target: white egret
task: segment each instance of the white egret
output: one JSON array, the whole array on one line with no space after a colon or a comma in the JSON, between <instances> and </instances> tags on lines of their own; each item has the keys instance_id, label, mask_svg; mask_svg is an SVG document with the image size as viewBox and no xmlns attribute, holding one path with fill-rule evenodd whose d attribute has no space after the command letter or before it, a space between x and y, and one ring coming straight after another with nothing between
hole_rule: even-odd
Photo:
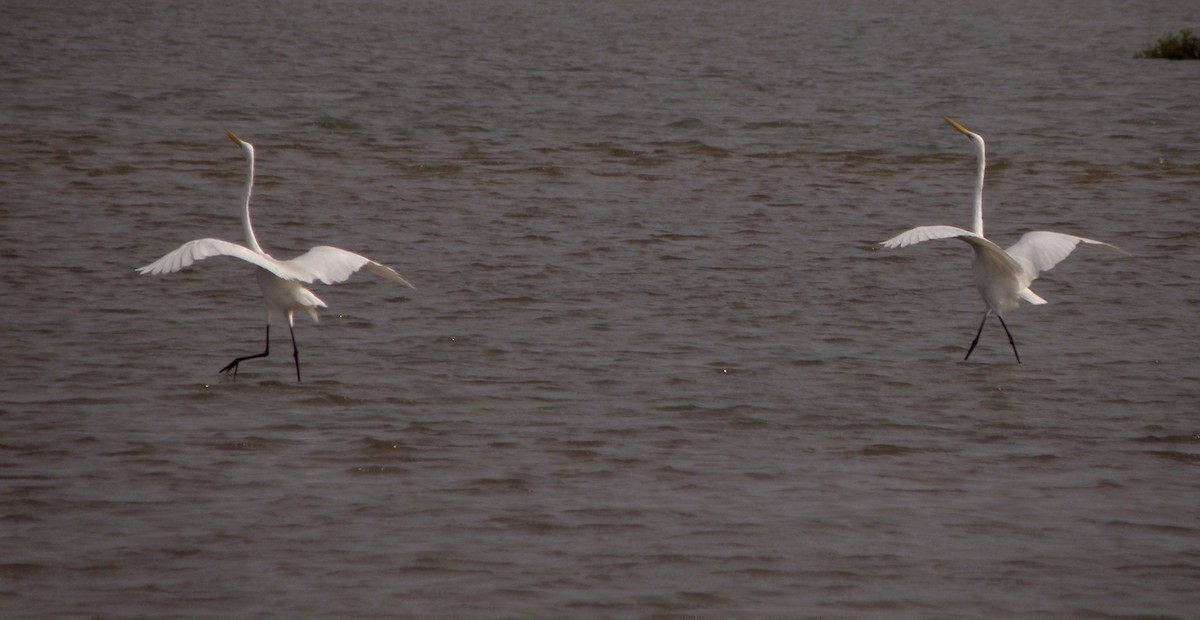
<instances>
[{"instance_id":1,"label":"white egret","mask_svg":"<svg viewBox=\"0 0 1200 620\"><path fill-rule=\"evenodd\" d=\"M1005 250L984 237L982 199L986 160L986 151L984 139L948 117L942 118L956 130L968 138L976 151L978 165L974 197L973 231L946 225L921 226L904 232L882 243L887 248L904 247L928 240L955 238L968 243L974 252L973 269L977 288L987 307L977 332L964 359L968 359L976 346L987 318L994 313L1007 334L1018 363L1020 359L1015 342L1003 319L1004 313L1016 310L1020 300L1037 305L1048 303L1028 287L1044 271L1048 271L1064 259L1081 243L1110 249L1122 253L1126 252L1107 243L1071 235L1045 231L1033 231L1024 234L1017 243Z\"/></svg>"},{"instance_id":2,"label":"white egret","mask_svg":"<svg viewBox=\"0 0 1200 620\"><path fill-rule=\"evenodd\" d=\"M254 147L227 130L226 135L241 148L247 162L247 175L242 195L242 223L246 246L214 238L199 239L188 242L154 262L137 270L143 274L160 274L176 272L199 260L214 256L228 256L241 259L256 266L255 276L264 298L266 314L266 345L262 353L238 357L219 371L224 374L232 370L235 377L240 362L269 355L271 314L275 311L283 314L287 320L292 342L297 381L300 382L300 366L294 331L294 312L302 310L308 312L314 321L318 320L317 308L328 305L300 283L310 284L318 280L326 284L342 283L361 268L411 288L415 288L393 269L354 253L330 246L318 246L291 260L277 260L266 253L258 243L251 223L249 203L254 179Z\"/></svg>"}]
</instances>

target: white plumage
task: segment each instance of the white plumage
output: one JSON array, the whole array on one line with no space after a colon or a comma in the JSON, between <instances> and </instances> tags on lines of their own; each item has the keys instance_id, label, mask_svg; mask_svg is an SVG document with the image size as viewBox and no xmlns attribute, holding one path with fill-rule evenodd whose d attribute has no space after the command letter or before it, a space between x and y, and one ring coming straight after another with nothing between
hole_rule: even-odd
<instances>
[{"instance_id":1,"label":"white plumage","mask_svg":"<svg viewBox=\"0 0 1200 620\"><path fill-rule=\"evenodd\" d=\"M279 312L286 317L292 338L297 380L300 381L300 367L294 333L294 312L305 311L316 321L318 317L317 308L328 305L300 283L309 284L319 281L325 284L345 282L353 273L363 269L409 287L415 288L393 269L357 254L331 246L318 246L295 258L288 260L277 260L265 252L257 241L251 222L249 204L254 178L254 147L227 130L226 135L242 149L249 166L242 198L242 222L247 246L212 238L207 238L190 241L152 263L137 270L143 274L154 275L176 272L206 258L217 256L228 256L243 260L256 266L256 279L263 294L266 311L266 348L262 354L238 357L220 371L236 373L239 363L245 360L269 355L269 330L272 312Z\"/></svg>"},{"instance_id":2,"label":"white plumage","mask_svg":"<svg viewBox=\"0 0 1200 620\"><path fill-rule=\"evenodd\" d=\"M973 270L977 288L987 307L979 329L964 359L968 359L977 344L984 324L992 313L996 314L1007 334L1018 363L1020 359L1015 343L1003 319L1003 314L1017 310L1020 300L1037 305L1048 303L1028 287L1042 272L1050 270L1081 244L1093 245L1124 253L1119 248L1103 242L1067 234L1045 231L1035 231L1024 234L1019 241L1006 250L985 238L983 232L982 192L986 163L986 148L983 138L950 119L942 117L953 127L968 138L975 148L978 160L974 208L973 231L946 225L922 226L908 230L882 243L885 248L900 248L931 240L955 238L966 242L973 250Z\"/></svg>"}]
</instances>

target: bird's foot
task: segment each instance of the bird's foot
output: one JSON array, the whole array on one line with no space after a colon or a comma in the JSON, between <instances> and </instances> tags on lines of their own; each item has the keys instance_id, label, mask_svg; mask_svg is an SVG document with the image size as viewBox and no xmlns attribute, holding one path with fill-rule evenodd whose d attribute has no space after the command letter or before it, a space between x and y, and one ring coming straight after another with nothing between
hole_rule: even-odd
<instances>
[{"instance_id":1,"label":"bird's foot","mask_svg":"<svg viewBox=\"0 0 1200 620\"><path fill-rule=\"evenodd\" d=\"M232 371L232 375L236 381L237 372L240 362L250 359L265 357L269 355L269 350L263 353L235 358L234 360L220 370L219 374L224 373L226 374Z\"/></svg>"},{"instance_id":2,"label":"bird's foot","mask_svg":"<svg viewBox=\"0 0 1200 620\"><path fill-rule=\"evenodd\" d=\"M228 374L231 370L234 371L232 375L236 381L238 364L240 363L241 359L236 359L226 366L219 370L219 374Z\"/></svg>"}]
</instances>

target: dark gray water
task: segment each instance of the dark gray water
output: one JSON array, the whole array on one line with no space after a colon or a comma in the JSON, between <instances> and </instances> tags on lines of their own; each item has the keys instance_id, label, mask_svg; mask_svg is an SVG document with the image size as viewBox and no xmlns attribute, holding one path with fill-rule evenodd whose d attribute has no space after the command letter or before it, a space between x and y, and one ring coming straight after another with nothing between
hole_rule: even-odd
<instances>
[{"instance_id":1,"label":"dark gray water","mask_svg":"<svg viewBox=\"0 0 1200 620\"><path fill-rule=\"evenodd\" d=\"M0 379L0 609L4 618L1189 618L1200 605L1200 347L1195 324L1200 303L1200 64L1133 60L1134 54L1166 32L1200 24L1200 4L1179 2L617 2L583 6L519 0L505 2L7 3L0 33L0 302L4 318ZM316 292L330 305L319 324L297 320L306 382L296 385L280 322L273 356L244 363L236 383L215 373L233 357L261 350L261 302L248 266L215 258L168 277L142 277L134 271L187 240L211 236L237 241L243 162L225 128L258 146L255 224L267 250L286 258L319 243L348 248L395 267L419 288L414 292L368 274ZM1033 287L1050 302L1009 316L1025 364L1018 365L994 321L969 362L961 360L984 308L972 285L967 248L950 241L885 252L874 244L917 224L969 225L973 160L967 142L939 119L945 113L986 137L991 151L985 205L989 236L1006 245L1031 228L1069 232L1118 244L1132 257L1080 250Z\"/></svg>"}]
</instances>

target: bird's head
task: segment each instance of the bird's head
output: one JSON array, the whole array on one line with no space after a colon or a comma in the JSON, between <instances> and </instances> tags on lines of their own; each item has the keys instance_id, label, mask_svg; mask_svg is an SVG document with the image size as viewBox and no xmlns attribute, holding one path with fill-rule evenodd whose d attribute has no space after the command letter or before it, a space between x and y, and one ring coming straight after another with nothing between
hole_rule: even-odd
<instances>
[{"instance_id":1,"label":"bird's head","mask_svg":"<svg viewBox=\"0 0 1200 620\"><path fill-rule=\"evenodd\" d=\"M970 131L962 125L950 118L943 115L943 119L954 128L954 129L962 134L972 141L982 141L982 137L980 135Z\"/></svg>"},{"instance_id":2,"label":"bird's head","mask_svg":"<svg viewBox=\"0 0 1200 620\"><path fill-rule=\"evenodd\" d=\"M226 129L225 134L247 154L248 156L253 157L254 150L253 145L240 139L240 138L230 131Z\"/></svg>"},{"instance_id":3,"label":"bird's head","mask_svg":"<svg viewBox=\"0 0 1200 620\"><path fill-rule=\"evenodd\" d=\"M967 137L980 155L984 152L985 144L983 137L976 133L970 131L962 125L948 117L944 116L942 118L957 131Z\"/></svg>"}]
</instances>

